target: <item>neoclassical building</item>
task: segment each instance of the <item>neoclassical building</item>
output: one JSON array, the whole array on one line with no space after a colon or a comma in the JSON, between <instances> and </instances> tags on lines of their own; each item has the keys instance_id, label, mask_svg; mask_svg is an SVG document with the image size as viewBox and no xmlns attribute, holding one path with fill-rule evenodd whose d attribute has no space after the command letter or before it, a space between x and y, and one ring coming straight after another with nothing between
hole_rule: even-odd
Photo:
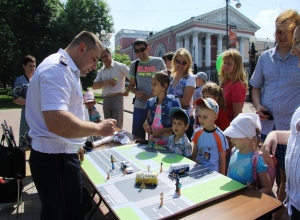
<instances>
[{"instance_id":1,"label":"neoclassical building","mask_svg":"<svg viewBox=\"0 0 300 220\"><path fill-rule=\"evenodd\" d=\"M193 58L193 61L200 67L204 67L215 66L217 55L226 49L226 8L224 7L196 17L193 17L174 26L169 27L157 32L153 32L137 30L131 30L123 29L116 34L115 39L115 46L121 46L121 52L129 55L133 61L136 57L133 51L132 44L137 38L146 38L150 46L150 55L155 56L160 56L169 51L176 51L178 48L183 47L189 50ZM260 27L241 13L236 9L229 5L228 10L228 25L236 25L236 36L237 38L236 49L240 51L245 62L249 61L249 37L254 36L256 31L260 29ZM259 53L274 46L274 40L258 38L255 46Z\"/></svg>"}]
</instances>

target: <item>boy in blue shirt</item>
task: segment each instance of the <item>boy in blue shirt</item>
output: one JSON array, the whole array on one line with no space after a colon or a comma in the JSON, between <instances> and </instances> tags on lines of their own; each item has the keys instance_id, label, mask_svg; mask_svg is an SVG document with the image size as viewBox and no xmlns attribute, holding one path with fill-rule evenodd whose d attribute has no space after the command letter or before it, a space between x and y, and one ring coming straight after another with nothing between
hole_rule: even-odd
<instances>
[{"instance_id":1,"label":"boy in blue shirt","mask_svg":"<svg viewBox=\"0 0 300 220\"><path fill-rule=\"evenodd\" d=\"M186 110L184 110L179 107L172 107L169 112L172 117L172 128L174 135L173 135L169 137L167 147L168 145L169 150L173 152L188 158L191 158L192 154L192 147L190 142L185 133L189 126L189 120L190 118Z\"/></svg>"},{"instance_id":2,"label":"boy in blue shirt","mask_svg":"<svg viewBox=\"0 0 300 220\"><path fill-rule=\"evenodd\" d=\"M215 125L215 121L218 117L219 107L216 101L210 98L204 99L200 98L195 101L195 103L199 109L198 118L199 123L202 128L195 131L195 132L192 138L193 152L192 159L196 162L210 169L225 175L226 159L226 151L228 148L228 143L225 136L219 128Z\"/></svg>"}]
</instances>

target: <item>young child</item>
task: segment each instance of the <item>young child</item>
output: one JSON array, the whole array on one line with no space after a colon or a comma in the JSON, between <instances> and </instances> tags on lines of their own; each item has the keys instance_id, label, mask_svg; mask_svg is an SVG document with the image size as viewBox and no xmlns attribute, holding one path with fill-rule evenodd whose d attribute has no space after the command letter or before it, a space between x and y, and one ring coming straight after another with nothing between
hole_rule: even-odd
<instances>
[{"instance_id":1,"label":"young child","mask_svg":"<svg viewBox=\"0 0 300 220\"><path fill-rule=\"evenodd\" d=\"M291 217L291 219L300 219L300 198L299 194L300 190L300 169L299 171L300 163L300 126L300 107L298 107L295 112L291 120L291 126L289 131L281 131L279 130L270 132L267 136L264 142L263 147L263 158L268 166L274 166L273 161L270 156L270 149L272 149L272 154L275 155L277 144L287 145L287 149L285 158L286 174L286 198L284 204L288 211L288 213Z\"/></svg>"},{"instance_id":2,"label":"young child","mask_svg":"<svg viewBox=\"0 0 300 220\"><path fill-rule=\"evenodd\" d=\"M188 158L191 158L192 154L192 146L190 142L185 133L189 126L189 122L190 118L186 110L184 110L179 107L174 107L170 109L170 114L172 117L172 128L174 135L170 136L168 141L168 145L169 150L173 152Z\"/></svg>"},{"instance_id":3,"label":"young child","mask_svg":"<svg viewBox=\"0 0 300 220\"><path fill-rule=\"evenodd\" d=\"M216 101L210 98L202 99L204 98L198 98L195 103L199 109L198 118L201 128L196 130L192 138L192 144L193 148L192 159L196 162L201 164L210 169L225 175L226 159L226 151L228 148L228 143L225 137L220 129L215 125L215 121L218 117L219 107Z\"/></svg>"},{"instance_id":4,"label":"young child","mask_svg":"<svg viewBox=\"0 0 300 220\"><path fill-rule=\"evenodd\" d=\"M226 111L225 101L223 92L222 88L215 83L213 82L209 82L203 86L202 92L203 98L211 98L215 100L218 104L219 108L218 118L216 119L215 124L217 126L223 131L228 127L229 127L230 123L229 119L227 118Z\"/></svg>"},{"instance_id":5,"label":"young child","mask_svg":"<svg viewBox=\"0 0 300 220\"><path fill-rule=\"evenodd\" d=\"M257 149L257 136L260 132L261 126L259 116L256 114L251 113L245 114L241 113L231 122L229 127L224 131L224 135L230 137L232 142L236 149L231 156L229 165L228 170L228 177L237 181L243 184L253 183L254 181L253 177L252 158L253 154ZM269 178L267 174L267 167L264 163L262 158L260 156L256 167L257 171L258 180L262 188L259 191L263 193L271 195L272 191L272 187Z\"/></svg>"},{"instance_id":6,"label":"young child","mask_svg":"<svg viewBox=\"0 0 300 220\"><path fill-rule=\"evenodd\" d=\"M217 119L215 121L215 125L218 126L223 132L230 124L230 122L226 114L226 109L224 96L222 88L215 83L214 82L210 82L203 86L202 92L203 98L211 98L215 100L218 103L219 107L219 111ZM232 145L229 137L226 137L229 147L227 150L226 155L226 166L225 173L227 173L227 171L229 163L231 153Z\"/></svg>"},{"instance_id":7,"label":"young child","mask_svg":"<svg viewBox=\"0 0 300 220\"><path fill-rule=\"evenodd\" d=\"M95 106L96 103L93 92L89 91L87 91L84 96L84 102L88 111L89 116L89 120L93 122L98 123L102 120L100 120L101 117Z\"/></svg>"},{"instance_id":8,"label":"young child","mask_svg":"<svg viewBox=\"0 0 300 220\"><path fill-rule=\"evenodd\" d=\"M166 95L167 87L168 89L170 83L170 79L167 73L162 71L155 73L152 79L151 88L152 92L155 97L151 98L147 101L145 109L148 110L147 118L143 126L144 130L150 136L147 138L156 144L163 146L166 146L168 142L168 138L172 133L172 118L170 114L169 115L169 110L173 107L179 107L180 103L176 99L170 98Z\"/></svg>"},{"instance_id":9,"label":"young child","mask_svg":"<svg viewBox=\"0 0 300 220\"><path fill-rule=\"evenodd\" d=\"M203 87L206 83L207 79L207 76L205 72L198 72L195 77L196 83L196 87L198 88L194 91L193 98L194 102L194 106L197 106L195 105L195 101L199 98L202 98L202 91ZM197 119L198 112L198 108L196 107L195 110L195 121L194 126L196 129L199 125L199 123Z\"/></svg>"}]
</instances>

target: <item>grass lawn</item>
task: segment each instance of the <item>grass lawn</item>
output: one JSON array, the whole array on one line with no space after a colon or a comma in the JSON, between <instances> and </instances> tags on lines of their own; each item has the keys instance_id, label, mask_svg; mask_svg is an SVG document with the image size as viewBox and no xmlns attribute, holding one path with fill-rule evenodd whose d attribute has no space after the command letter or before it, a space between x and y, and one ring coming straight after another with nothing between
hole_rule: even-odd
<instances>
[{"instance_id":1,"label":"grass lawn","mask_svg":"<svg viewBox=\"0 0 300 220\"><path fill-rule=\"evenodd\" d=\"M12 90L10 89L6 89L0 88L0 110L11 109L17 109L21 108L21 106L14 103L13 104L12 96L7 94ZM98 102L103 100L103 99L101 94L94 93L96 94L94 94L97 103ZM85 92L86 91L83 91L83 95Z\"/></svg>"}]
</instances>

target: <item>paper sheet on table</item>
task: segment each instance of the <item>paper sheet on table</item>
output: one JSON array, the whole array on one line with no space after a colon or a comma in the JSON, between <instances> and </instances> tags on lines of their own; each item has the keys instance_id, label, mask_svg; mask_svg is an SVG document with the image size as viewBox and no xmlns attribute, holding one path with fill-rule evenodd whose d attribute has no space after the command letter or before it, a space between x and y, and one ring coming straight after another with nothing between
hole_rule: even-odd
<instances>
[{"instance_id":1,"label":"paper sheet on table","mask_svg":"<svg viewBox=\"0 0 300 220\"><path fill-rule=\"evenodd\" d=\"M115 132L113 136L104 137L97 141L93 142L94 147L96 147L112 141L122 143L120 144L125 144L129 142L130 142L130 141L129 137L124 134L124 131L119 131L121 132Z\"/></svg>"}]
</instances>

